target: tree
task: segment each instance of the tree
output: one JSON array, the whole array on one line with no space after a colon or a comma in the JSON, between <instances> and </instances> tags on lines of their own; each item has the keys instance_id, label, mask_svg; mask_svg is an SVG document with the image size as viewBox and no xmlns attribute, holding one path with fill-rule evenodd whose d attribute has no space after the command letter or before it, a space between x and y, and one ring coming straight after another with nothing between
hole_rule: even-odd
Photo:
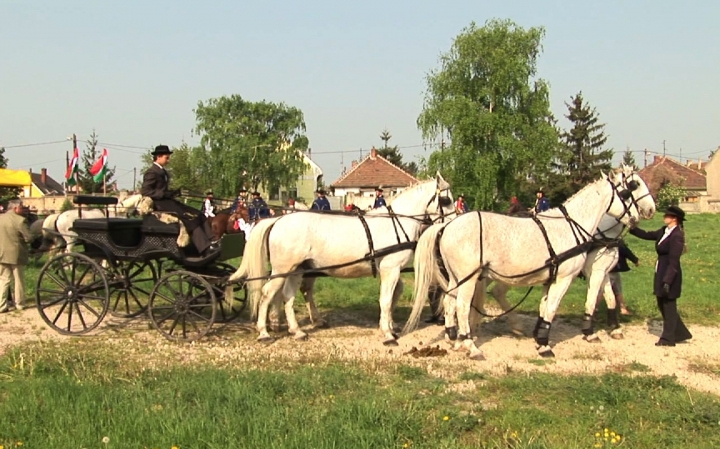
<instances>
[{"instance_id":1,"label":"tree","mask_svg":"<svg viewBox=\"0 0 720 449\"><path fill-rule=\"evenodd\" d=\"M665 181L659 190L657 196L657 205L659 209L664 209L671 205L678 205L681 200L686 196L686 189L680 185Z\"/></svg>"},{"instance_id":2,"label":"tree","mask_svg":"<svg viewBox=\"0 0 720 449\"><path fill-rule=\"evenodd\" d=\"M13 199L18 197L20 193L20 189L13 187L0 187L0 201L4 202L8 200ZM5 148L0 146L0 168L6 169L8 165L8 160L5 155Z\"/></svg>"},{"instance_id":3,"label":"tree","mask_svg":"<svg viewBox=\"0 0 720 449\"><path fill-rule=\"evenodd\" d=\"M231 95L199 102L195 111L197 123L196 130L201 137L202 157L209 170L205 175L205 180L212 180L213 188L218 195L234 196L241 186L256 188L261 185L268 190L274 190L283 185L291 185L306 168L302 154L308 147L308 140L305 134L306 128L302 110L279 103L246 101L240 95Z\"/></svg>"},{"instance_id":4,"label":"tree","mask_svg":"<svg viewBox=\"0 0 720 449\"><path fill-rule=\"evenodd\" d=\"M441 68L428 74L424 108L416 122L426 140L435 140L442 135L449 138L449 146L443 150L432 153L428 162L429 171L441 169L455 191L464 193L468 201L477 208L495 208L501 196L512 196L527 177L546 170L558 142L557 133L550 110L548 83L536 77L536 67L544 32L543 28L523 28L508 20L491 20L479 29L474 22L456 37L450 51L440 56Z\"/></svg>"},{"instance_id":5,"label":"tree","mask_svg":"<svg viewBox=\"0 0 720 449\"><path fill-rule=\"evenodd\" d=\"M639 168L636 163L636 161L633 152L628 148L623 154L623 164L633 167L633 168L636 172Z\"/></svg>"},{"instance_id":6,"label":"tree","mask_svg":"<svg viewBox=\"0 0 720 449\"><path fill-rule=\"evenodd\" d=\"M170 177L170 189L183 189L198 195L204 195L205 191L213 188L213 171L205 156L206 154L202 147L191 147L186 142L182 142L180 146L171 148L173 153L169 164L165 167ZM141 172L143 174L149 169L153 162L152 149L140 157L143 165ZM142 184L142 179L140 179L136 188L139 188Z\"/></svg>"},{"instance_id":7,"label":"tree","mask_svg":"<svg viewBox=\"0 0 720 449\"><path fill-rule=\"evenodd\" d=\"M560 150L557 154L553 165L556 170L550 191L551 200L555 203L560 203L590 183L596 180L601 173L612 170L611 161L614 153L612 149L603 149L608 138L604 133L605 124L600 123L596 109L590 107L580 93L571 98L571 103L566 103L568 110L566 117L573 126L569 131L563 131L560 136L561 142Z\"/></svg>"},{"instance_id":8,"label":"tree","mask_svg":"<svg viewBox=\"0 0 720 449\"><path fill-rule=\"evenodd\" d=\"M86 151L82 153L82 168L78 174L78 184L84 193L95 193L103 191L103 181L97 182L93 179L93 175L91 175L90 170L101 154L97 149L98 141L98 137L94 129L86 144ZM105 177L105 185L110 187L113 183L113 178L115 171L115 167L111 168L108 167Z\"/></svg>"},{"instance_id":9,"label":"tree","mask_svg":"<svg viewBox=\"0 0 720 449\"><path fill-rule=\"evenodd\" d=\"M381 134L380 137L383 142L383 147L379 149L376 149L377 153L390 162L411 174L414 175L419 171L416 162L404 163L402 154L401 154L398 146L389 147L388 143L392 136L386 128Z\"/></svg>"}]
</instances>

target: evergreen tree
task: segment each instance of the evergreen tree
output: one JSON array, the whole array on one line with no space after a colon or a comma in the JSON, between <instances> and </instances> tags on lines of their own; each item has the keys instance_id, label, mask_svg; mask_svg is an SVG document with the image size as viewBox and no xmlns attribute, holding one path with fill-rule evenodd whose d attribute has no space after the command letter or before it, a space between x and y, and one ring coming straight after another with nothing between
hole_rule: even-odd
<instances>
[{"instance_id":1,"label":"evergreen tree","mask_svg":"<svg viewBox=\"0 0 720 449\"><path fill-rule=\"evenodd\" d=\"M633 167L633 169L637 171L638 169L634 155L632 151L628 148L623 154L623 164Z\"/></svg>"},{"instance_id":2,"label":"evergreen tree","mask_svg":"<svg viewBox=\"0 0 720 449\"><path fill-rule=\"evenodd\" d=\"M604 133L605 124L600 123L596 109L589 106L584 100L580 91L576 96L571 97L571 103L566 103L568 110L566 117L572 124L571 130L560 132L560 148L557 154L553 165L555 169L554 174L550 180L549 196L554 204L560 203L590 183L596 180L602 171L608 172L612 169L611 161L614 153L612 149L603 149L608 138Z\"/></svg>"},{"instance_id":3,"label":"evergreen tree","mask_svg":"<svg viewBox=\"0 0 720 449\"><path fill-rule=\"evenodd\" d=\"M12 187L0 187L0 201L4 202L5 201L16 198L20 195L20 189ZM8 160L5 155L5 148L0 146L0 168L7 168Z\"/></svg>"},{"instance_id":4,"label":"evergreen tree","mask_svg":"<svg viewBox=\"0 0 720 449\"><path fill-rule=\"evenodd\" d=\"M78 184L84 193L102 193L103 189L103 181L95 182L92 175L90 173L90 169L100 156L101 152L97 150L98 141L98 137L94 129L86 144L86 151L83 152L81 157L82 163L82 168L79 172L78 178ZM113 182L113 178L115 171L115 167L111 168L108 167L105 178L106 185L109 191Z\"/></svg>"},{"instance_id":5,"label":"evergreen tree","mask_svg":"<svg viewBox=\"0 0 720 449\"><path fill-rule=\"evenodd\" d=\"M388 143L392 136L387 129L386 129L381 132L380 138L383 142L383 147L379 149L376 149L376 152L390 162L413 175L417 174L418 170L418 165L414 162L404 163L403 158L398 146L394 146L390 147Z\"/></svg>"}]
</instances>

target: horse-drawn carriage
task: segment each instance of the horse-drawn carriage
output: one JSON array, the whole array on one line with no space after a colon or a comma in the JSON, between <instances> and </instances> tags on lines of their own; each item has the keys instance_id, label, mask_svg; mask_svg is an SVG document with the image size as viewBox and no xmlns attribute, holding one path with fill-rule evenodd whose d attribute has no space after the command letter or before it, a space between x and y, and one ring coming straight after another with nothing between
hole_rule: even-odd
<instances>
[{"instance_id":1,"label":"horse-drawn carriage","mask_svg":"<svg viewBox=\"0 0 720 449\"><path fill-rule=\"evenodd\" d=\"M236 318L246 306L246 291L243 283L232 283L233 295L226 295L227 280L236 269L227 260L241 256L244 248L244 237L242 233L224 235L220 241L221 252L204 257L190 245L182 247L178 242L182 224L162 222L154 213L138 218L112 218L108 212L109 207L117 204L117 198L79 195L73 200L78 207L78 219L74 221L72 228L83 251L61 253L47 261L39 273L36 289L36 301L41 316L48 325L60 333L68 335L82 335L96 328L109 312L114 316L128 318L147 313L154 327L170 340L192 341L205 336L215 322L228 322ZM82 218L83 205L105 208L105 218Z\"/></svg>"}]
</instances>

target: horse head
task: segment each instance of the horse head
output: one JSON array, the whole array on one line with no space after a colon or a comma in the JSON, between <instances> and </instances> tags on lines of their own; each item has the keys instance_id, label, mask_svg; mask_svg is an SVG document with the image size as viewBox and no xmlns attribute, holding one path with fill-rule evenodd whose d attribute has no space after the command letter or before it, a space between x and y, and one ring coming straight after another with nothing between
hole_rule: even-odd
<instances>
[{"instance_id":1,"label":"horse head","mask_svg":"<svg viewBox=\"0 0 720 449\"><path fill-rule=\"evenodd\" d=\"M640 213L636 203L631 201L632 193L631 189L637 189L637 186L628 184L624 179L622 173L618 172L613 172L607 175L602 174L602 178L609 182L612 190L612 196L606 213L611 216L615 217L618 221L624 225L633 227L637 224L640 218Z\"/></svg>"},{"instance_id":2,"label":"horse head","mask_svg":"<svg viewBox=\"0 0 720 449\"><path fill-rule=\"evenodd\" d=\"M620 171L623 184L630 194L625 194L628 198L626 199L636 206L642 218L649 219L653 217L656 211L656 205L647 185L643 179L635 172L633 167L622 163Z\"/></svg>"}]
</instances>

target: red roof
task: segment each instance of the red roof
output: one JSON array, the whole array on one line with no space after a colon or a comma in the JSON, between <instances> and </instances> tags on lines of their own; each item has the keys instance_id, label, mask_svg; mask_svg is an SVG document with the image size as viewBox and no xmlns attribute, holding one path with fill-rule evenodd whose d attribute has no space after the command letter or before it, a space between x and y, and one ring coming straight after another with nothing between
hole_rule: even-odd
<instances>
[{"instance_id":1,"label":"red roof","mask_svg":"<svg viewBox=\"0 0 720 449\"><path fill-rule=\"evenodd\" d=\"M701 191L707 189L707 181L705 171L696 169L693 166L697 167L697 164L687 166L667 157L660 156L656 156L652 164L640 170L638 173L648 186L652 194L656 195L663 183L668 182L681 186L688 190L697 190Z\"/></svg>"},{"instance_id":2,"label":"red roof","mask_svg":"<svg viewBox=\"0 0 720 449\"><path fill-rule=\"evenodd\" d=\"M375 188L380 186L385 187L405 187L418 183L417 179L399 167L393 164L377 153L373 148L368 156L358 163L353 166L351 170L344 174L330 186L336 188Z\"/></svg>"}]
</instances>

